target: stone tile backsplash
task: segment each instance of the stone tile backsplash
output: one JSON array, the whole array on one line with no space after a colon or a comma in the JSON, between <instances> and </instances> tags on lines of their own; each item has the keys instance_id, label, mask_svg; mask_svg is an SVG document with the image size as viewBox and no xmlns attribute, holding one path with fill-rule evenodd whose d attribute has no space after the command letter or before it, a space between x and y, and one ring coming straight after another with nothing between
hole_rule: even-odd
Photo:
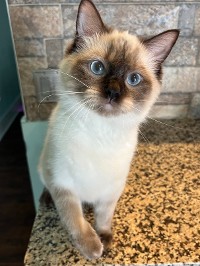
<instances>
[{"instance_id":1,"label":"stone tile backsplash","mask_svg":"<svg viewBox=\"0 0 200 266\"><path fill-rule=\"evenodd\" d=\"M129 30L129 32L138 35L147 35L147 36L156 34L165 30L172 28L178 28L178 21L180 6L170 5L148 5L150 4L142 5L135 5L129 4L129 5L121 3L120 5L118 4L98 5L100 12L106 23L113 25L122 30Z\"/></svg>"},{"instance_id":2,"label":"stone tile backsplash","mask_svg":"<svg viewBox=\"0 0 200 266\"><path fill-rule=\"evenodd\" d=\"M155 106L152 111L153 116L159 118L174 118L187 117L200 118L200 26L200 2L196 1L162 0L122 0L118 1L112 0L94 0L105 22L114 27L134 33L147 36L155 34L171 28L181 28L181 36L165 64L165 72L163 86L163 91ZM48 100L48 97L41 102L42 96L46 97L43 93L48 84L53 91L54 78L51 69L56 69L60 61L64 55L65 48L74 35L75 29L75 23L78 7L79 0L8 0L10 16L19 70L22 91L27 117L30 120L47 119L54 105L55 97ZM39 87L42 91L37 91Z\"/></svg>"},{"instance_id":3,"label":"stone tile backsplash","mask_svg":"<svg viewBox=\"0 0 200 266\"><path fill-rule=\"evenodd\" d=\"M13 32L14 38L17 40L21 38L25 39L28 38L39 38L62 37L62 20L60 6L42 6L38 5L32 6L24 5L26 6L10 6L10 13Z\"/></svg>"},{"instance_id":4,"label":"stone tile backsplash","mask_svg":"<svg viewBox=\"0 0 200 266\"><path fill-rule=\"evenodd\" d=\"M63 39L47 39L46 41L45 39L46 54L48 66L50 68L57 68L60 61L62 60L63 56Z\"/></svg>"}]
</instances>

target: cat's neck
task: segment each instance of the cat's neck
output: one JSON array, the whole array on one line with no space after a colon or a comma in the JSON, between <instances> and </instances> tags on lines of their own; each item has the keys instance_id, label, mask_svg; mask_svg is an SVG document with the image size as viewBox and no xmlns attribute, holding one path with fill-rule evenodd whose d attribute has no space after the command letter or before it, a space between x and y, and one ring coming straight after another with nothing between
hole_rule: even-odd
<instances>
[{"instance_id":1,"label":"cat's neck","mask_svg":"<svg viewBox=\"0 0 200 266\"><path fill-rule=\"evenodd\" d=\"M118 115L106 116L100 114L95 110L90 109L82 103L78 103L78 101L73 101L72 98L67 101L60 101L58 104L58 111L63 120L63 121L67 121L68 124L74 124L74 125L86 128L87 127L92 130L94 130L98 128L105 129L113 131L124 131L137 130L139 125L141 122L141 116L140 118L132 113L122 114Z\"/></svg>"}]
</instances>

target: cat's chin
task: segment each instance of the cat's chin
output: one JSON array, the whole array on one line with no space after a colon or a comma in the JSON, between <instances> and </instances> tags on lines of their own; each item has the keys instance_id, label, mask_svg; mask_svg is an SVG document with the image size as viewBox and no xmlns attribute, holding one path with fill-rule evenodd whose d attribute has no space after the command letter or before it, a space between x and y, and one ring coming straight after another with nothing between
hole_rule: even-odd
<instances>
[{"instance_id":1,"label":"cat's chin","mask_svg":"<svg viewBox=\"0 0 200 266\"><path fill-rule=\"evenodd\" d=\"M114 109L113 105L111 103L107 103L103 105L105 106L104 107L105 111L110 112L112 112Z\"/></svg>"},{"instance_id":2,"label":"cat's chin","mask_svg":"<svg viewBox=\"0 0 200 266\"><path fill-rule=\"evenodd\" d=\"M94 110L96 112L100 115L105 116L118 116L124 113L121 109L119 104L115 103L111 103L105 102L107 103L100 104Z\"/></svg>"}]
</instances>

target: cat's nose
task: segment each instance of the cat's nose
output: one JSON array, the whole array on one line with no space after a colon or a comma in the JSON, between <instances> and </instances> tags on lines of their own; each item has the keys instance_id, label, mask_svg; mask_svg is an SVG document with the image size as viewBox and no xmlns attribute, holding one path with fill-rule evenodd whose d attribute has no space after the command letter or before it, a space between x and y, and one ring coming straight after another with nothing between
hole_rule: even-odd
<instances>
[{"instance_id":1,"label":"cat's nose","mask_svg":"<svg viewBox=\"0 0 200 266\"><path fill-rule=\"evenodd\" d=\"M106 93L110 100L117 100L115 99L119 98L120 94L121 93L113 89L109 88L107 88L106 91Z\"/></svg>"}]
</instances>

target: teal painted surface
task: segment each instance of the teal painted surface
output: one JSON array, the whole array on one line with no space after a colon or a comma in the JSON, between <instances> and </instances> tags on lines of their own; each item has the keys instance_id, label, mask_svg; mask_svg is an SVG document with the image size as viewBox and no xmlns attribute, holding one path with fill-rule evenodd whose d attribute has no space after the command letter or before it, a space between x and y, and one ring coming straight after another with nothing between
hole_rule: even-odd
<instances>
[{"instance_id":1,"label":"teal painted surface","mask_svg":"<svg viewBox=\"0 0 200 266\"><path fill-rule=\"evenodd\" d=\"M16 66L14 51L12 40L7 9L6 0L1 0L0 3L0 124L6 115L11 120L17 110L13 110L13 106L14 104L20 96L19 86L17 73ZM8 112L13 113L9 115ZM12 121L8 122L9 125ZM1 131L0 134L1 137ZM4 123L5 125L5 120Z\"/></svg>"},{"instance_id":2,"label":"teal painted surface","mask_svg":"<svg viewBox=\"0 0 200 266\"><path fill-rule=\"evenodd\" d=\"M26 152L29 170L29 173L31 182L35 208L37 211L39 204L39 199L44 187L40 179L37 168L38 168L38 164L41 152L46 134L48 123L49 122L43 121L28 122L25 118L24 116L21 121L22 130L26 147Z\"/></svg>"}]
</instances>

